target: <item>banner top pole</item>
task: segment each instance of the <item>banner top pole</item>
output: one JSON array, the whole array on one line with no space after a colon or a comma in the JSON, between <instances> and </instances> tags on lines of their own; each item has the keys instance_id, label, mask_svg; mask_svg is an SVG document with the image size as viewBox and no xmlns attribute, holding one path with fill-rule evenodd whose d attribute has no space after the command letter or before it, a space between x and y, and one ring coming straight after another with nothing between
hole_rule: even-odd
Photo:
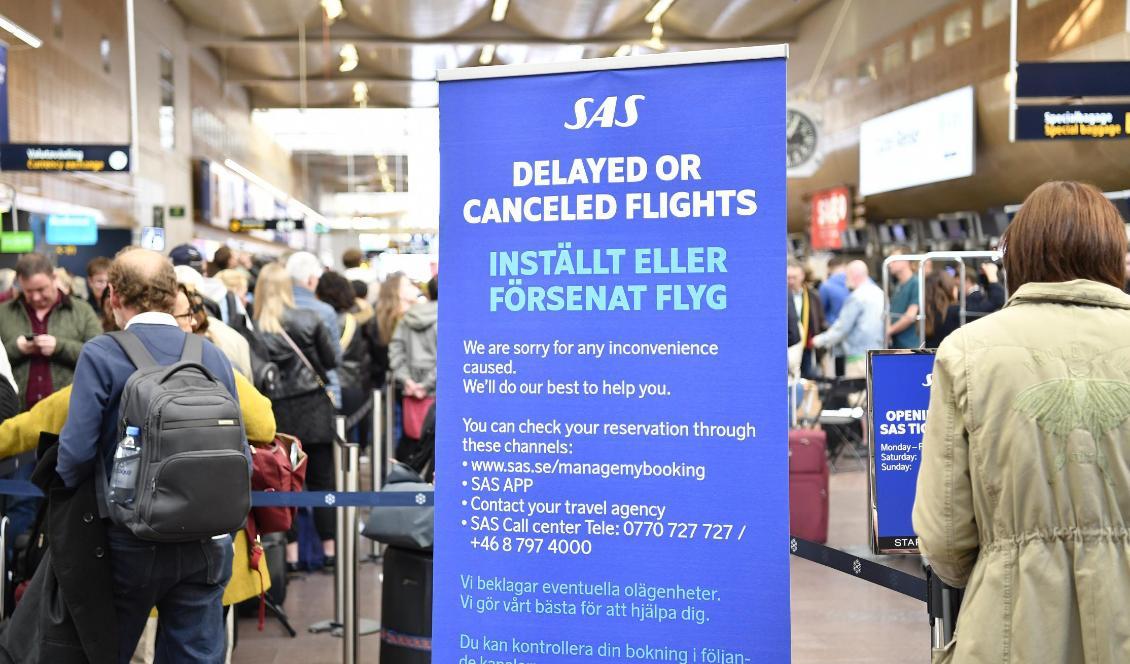
<instances>
[{"instance_id":1,"label":"banner top pole","mask_svg":"<svg viewBox=\"0 0 1130 664\"><path fill-rule=\"evenodd\" d=\"M712 63L761 59L788 58L788 44L777 44L745 47L657 54L628 57L609 57L557 63L533 63L472 67L438 70L436 80L440 82L568 73Z\"/></svg>"}]
</instances>

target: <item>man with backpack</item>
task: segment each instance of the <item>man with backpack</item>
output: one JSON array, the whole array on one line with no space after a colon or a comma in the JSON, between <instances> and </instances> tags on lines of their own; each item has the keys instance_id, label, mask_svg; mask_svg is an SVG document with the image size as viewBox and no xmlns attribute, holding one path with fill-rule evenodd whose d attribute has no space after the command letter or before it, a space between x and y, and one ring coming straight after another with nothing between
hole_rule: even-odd
<instances>
[{"instance_id":1,"label":"man with backpack","mask_svg":"<svg viewBox=\"0 0 1130 664\"><path fill-rule=\"evenodd\" d=\"M125 332L97 337L86 344L76 366L68 417L60 436L57 472L69 488L94 475L101 516L108 519L108 536L118 628L118 662L128 662L152 608L158 608L161 623L157 643L158 661L223 662L224 646L221 597L231 571L233 551L230 532L242 527L250 502L250 460L230 364L221 352L198 336L181 332L172 314L178 287L172 265L164 256L144 249L127 248L113 261L109 273L110 303L115 320Z\"/></svg>"}]
</instances>

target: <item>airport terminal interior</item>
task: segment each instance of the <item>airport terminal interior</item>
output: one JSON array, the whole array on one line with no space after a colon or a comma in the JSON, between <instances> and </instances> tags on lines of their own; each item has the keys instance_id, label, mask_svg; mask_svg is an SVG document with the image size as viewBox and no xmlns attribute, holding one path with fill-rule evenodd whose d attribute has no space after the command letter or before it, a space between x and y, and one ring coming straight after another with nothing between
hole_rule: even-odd
<instances>
[{"instance_id":1,"label":"airport terminal interior","mask_svg":"<svg viewBox=\"0 0 1130 664\"><path fill-rule=\"evenodd\" d=\"M230 662L234 664L660 662L743 663L1130 662L1124 569L1130 569L1130 360L1115 355L1130 282L1130 0L0 0L0 375L0 662ZM1053 530L1063 543L1055 562L1035 562L1025 542ZM1050 595L1068 599L1043 613L1030 608ZM144 362L182 367L158 380Z\"/></svg>"}]
</instances>

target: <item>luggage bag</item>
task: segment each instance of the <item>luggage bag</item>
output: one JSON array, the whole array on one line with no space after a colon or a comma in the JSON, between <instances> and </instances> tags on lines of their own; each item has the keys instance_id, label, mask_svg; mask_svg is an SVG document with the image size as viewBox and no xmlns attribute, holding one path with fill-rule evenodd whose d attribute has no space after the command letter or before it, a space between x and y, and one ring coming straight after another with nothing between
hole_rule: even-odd
<instances>
[{"instance_id":1,"label":"luggage bag","mask_svg":"<svg viewBox=\"0 0 1130 664\"><path fill-rule=\"evenodd\" d=\"M429 664L431 660L432 610L432 582L433 566L432 553L388 546L383 556L382 618L380 664Z\"/></svg>"},{"instance_id":2,"label":"luggage bag","mask_svg":"<svg viewBox=\"0 0 1130 664\"><path fill-rule=\"evenodd\" d=\"M826 449L827 443L826 432L819 430L800 429L790 431L788 440L789 452L789 469L790 531L792 536L822 544L827 541L829 513L829 472Z\"/></svg>"}]
</instances>

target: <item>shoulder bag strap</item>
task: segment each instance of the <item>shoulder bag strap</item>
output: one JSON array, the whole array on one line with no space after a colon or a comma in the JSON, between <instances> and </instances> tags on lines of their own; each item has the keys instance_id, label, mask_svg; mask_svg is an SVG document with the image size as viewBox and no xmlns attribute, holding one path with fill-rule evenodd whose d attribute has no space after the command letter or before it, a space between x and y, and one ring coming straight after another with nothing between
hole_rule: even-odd
<instances>
[{"instance_id":1,"label":"shoulder bag strap","mask_svg":"<svg viewBox=\"0 0 1130 664\"><path fill-rule=\"evenodd\" d=\"M149 368L159 366L136 334L128 330L117 331L109 332L108 335L120 346L137 369Z\"/></svg>"},{"instance_id":2,"label":"shoulder bag strap","mask_svg":"<svg viewBox=\"0 0 1130 664\"><path fill-rule=\"evenodd\" d=\"M357 327L357 323L356 318L350 313L346 313L344 319L344 323L340 340L340 344L343 351L349 347L355 335Z\"/></svg>"},{"instance_id":3,"label":"shoulder bag strap","mask_svg":"<svg viewBox=\"0 0 1130 664\"><path fill-rule=\"evenodd\" d=\"M280 331L282 337L295 352L306 368L312 372L320 387L324 389L326 385L320 374L313 366L306 356L284 329Z\"/></svg>"},{"instance_id":4,"label":"shoulder bag strap","mask_svg":"<svg viewBox=\"0 0 1130 664\"><path fill-rule=\"evenodd\" d=\"M180 361L185 362L202 365L203 361L203 341L199 335L187 333L181 356Z\"/></svg>"}]
</instances>

